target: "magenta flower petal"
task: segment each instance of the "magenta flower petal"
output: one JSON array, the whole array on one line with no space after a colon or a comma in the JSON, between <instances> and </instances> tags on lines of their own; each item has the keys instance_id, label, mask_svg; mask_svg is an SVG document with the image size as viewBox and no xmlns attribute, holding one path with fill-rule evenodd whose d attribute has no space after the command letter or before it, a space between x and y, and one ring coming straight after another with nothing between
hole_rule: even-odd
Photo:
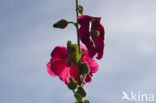
<instances>
[{"instance_id":1,"label":"magenta flower petal","mask_svg":"<svg viewBox=\"0 0 156 103\"><path fill-rule=\"evenodd\" d=\"M53 62L51 68L51 69L55 74L59 76L63 74L62 73L66 67L67 63L63 60L56 60L54 61Z\"/></svg>"},{"instance_id":2,"label":"magenta flower petal","mask_svg":"<svg viewBox=\"0 0 156 103\"><path fill-rule=\"evenodd\" d=\"M83 57L81 59L82 62L87 62L90 69L90 73L96 73L99 67L97 62L93 59L89 57L87 53L84 53Z\"/></svg>"},{"instance_id":3,"label":"magenta flower petal","mask_svg":"<svg viewBox=\"0 0 156 103\"><path fill-rule=\"evenodd\" d=\"M79 16L78 19L78 23L80 24L79 35L81 40L85 45L88 49L88 53L91 58L95 56L97 53L97 57L95 58L100 59L103 57L104 41L104 29L102 25L100 23L101 18L97 17L93 17L85 15L81 16ZM100 33L99 37L98 35L97 37L96 34L93 34L89 33L93 30L101 32Z\"/></svg>"},{"instance_id":4,"label":"magenta flower petal","mask_svg":"<svg viewBox=\"0 0 156 103\"><path fill-rule=\"evenodd\" d=\"M70 74L70 68L68 67L66 67L62 73L61 72L61 76L60 74L59 77L64 83L68 85L69 81L70 82L69 78L71 77Z\"/></svg>"},{"instance_id":5,"label":"magenta flower petal","mask_svg":"<svg viewBox=\"0 0 156 103\"><path fill-rule=\"evenodd\" d=\"M59 77L64 83L68 84L69 82L70 75L69 70L68 66L67 68L67 63L63 60L54 60L54 58L52 59L51 60L47 65L47 70L48 72L52 77L59 76Z\"/></svg>"},{"instance_id":6,"label":"magenta flower petal","mask_svg":"<svg viewBox=\"0 0 156 103\"><path fill-rule=\"evenodd\" d=\"M61 46L56 46L58 47L55 47L51 54L52 59L53 58L57 58L62 59L67 58L67 49L65 47Z\"/></svg>"},{"instance_id":7,"label":"magenta flower petal","mask_svg":"<svg viewBox=\"0 0 156 103\"><path fill-rule=\"evenodd\" d=\"M50 75L53 77L58 76L51 70L52 66L53 59L51 59L49 63L48 61L47 67L47 71L49 74Z\"/></svg>"},{"instance_id":8,"label":"magenta flower petal","mask_svg":"<svg viewBox=\"0 0 156 103\"><path fill-rule=\"evenodd\" d=\"M90 73L96 73L97 72L99 67L96 61L92 59L88 58L86 61L88 64L90 69Z\"/></svg>"},{"instance_id":9,"label":"magenta flower petal","mask_svg":"<svg viewBox=\"0 0 156 103\"><path fill-rule=\"evenodd\" d=\"M73 78L74 76L74 78L77 82L78 78L78 71L76 66L75 68L71 66L70 70L70 74Z\"/></svg>"},{"instance_id":10,"label":"magenta flower petal","mask_svg":"<svg viewBox=\"0 0 156 103\"><path fill-rule=\"evenodd\" d=\"M91 82L92 80L92 75L93 77L92 73L91 73L87 74L87 75L85 79L86 82Z\"/></svg>"},{"instance_id":11,"label":"magenta flower petal","mask_svg":"<svg viewBox=\"0 0 156 103\"><path fill-rule=\"evenodd\" d=\"M101 18L94 18L94 21L92 23L93 29L94 29L100 32L100 35L99 36L95 36L94 34L94 38L93 41L95 42L95 46L97 50L97 57L95 58L100 59L103 57L104 47L104 39L105 33L104 28L100 23Z\"/></svg>"},{"instance_id":12,"label":"magenta flower petal","mask_svg":"<svg viewBox=\"0 0 156 103\"><path fill-rule=\"evenodd\" d=\"M93 41L89 38L91 38L91 36L89 32L90 23L92 19L92 17L88 16L79 16L78 19L78 21L81 26L79 30L79 36L81 40L85 45L87 48L88 48L90 57L93 57L96 53L96 49L95 49Z\"/></svg>"}]
</instances>

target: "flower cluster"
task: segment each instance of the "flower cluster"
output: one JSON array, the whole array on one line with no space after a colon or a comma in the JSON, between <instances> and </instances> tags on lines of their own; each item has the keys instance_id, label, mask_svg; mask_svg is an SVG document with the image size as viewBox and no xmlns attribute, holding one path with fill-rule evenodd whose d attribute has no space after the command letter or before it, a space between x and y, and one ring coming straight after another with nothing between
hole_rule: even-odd
<instances>
[{"instance_id":1,"label":"flower cluster","mask_svg":"<svg viewBox=\"0 0 156 103\"><path fill-rule=\"evenodd\" d=\"M62 46L58 46L56 47L55 47L51 54L51 58L52 57L50 61L47 65L47 70L49 74L53 77L58 76L64 83L68 84L70 81L69 82L70 77L74 77L75 80L78 80L78 72L77 67L75 67L69 62L66 60L68 59L67 48ZM82 59L81 57L81 62L87 62L89 66L90 70L90 71L87 75L85 79L85 82L89 82L91 81L92 73L96 73L98 69L98 65L96 61L92 58L91 59L88 55L88 50L81 45L81 48L84 53L83 54Z\"/></svg>"},{"instance_id":2,"label":"flower cluster","mask_svg":"<svg viewBox=\"0 0 156 103\"><path fill-rule=\"evenodd\" d=\"M102 18L98 17L94 17L86 15L83 15L83 13L84 9L82 5L78 5L78 0L76 0L76 5L77 21L75 22L62 19L53 25L54 29L55 28L65 29L69 24L73 24L76 27L78 40L77 44L74 44L70 41L67 42L67 47L62 46L58 46L54 48L51 54L51 58L47 65L47 71L51 77L59 77L61 81L62 81L67 85L70 90L72 90L76 99L76 103L90 103L88 102L90 101L86 100L81 99L86 96L86 92L83 87L83 85L89 82L91 82L93 75L93 74L97 72L99 68L98 63L96 62L94 57L96 56L96 59L100 60L103 56L104 50L105 43L104 45L105 36L105 32L104 28L100 22ZM86 46L80 45L80 40ZM80 14L81 16L78 15Z\"/></svg>"},{"instance_id":3,"label":"flower cluster","mask_svg":"<svg viewBox=\"0 0 156 103\"><path fill-rule=\"evenodd\" d=\"M87 62L89 66L90 70L90 72L86 75L85 80L85 82L90 82L94 72L95 73L96 73L98 69L98 65L96 61L93 59L96 54L97 54L97 59L101 59L103 57L104 45L104 37L105 35L103 26L100 23L101 18L97 17L93 17L85 15L78 17L78 22L80 25L79 34L80 40L81 38L82 43L84 43L87 48L87 49L81 45L81 48L84 53L81 59L82 62ZM74 78L77 82L78 72L77 67L75 67L69 62L66 60L68 59L67 48L62 46L58 46L56 47L55 47L51 54L52 59L51 57L50 63L49 61L47 65L47 70L49 74L53 77L57 76L66 84L67 84L71 81L69 81L70 77L74 77Z\"/></svg>"}]
</instances>

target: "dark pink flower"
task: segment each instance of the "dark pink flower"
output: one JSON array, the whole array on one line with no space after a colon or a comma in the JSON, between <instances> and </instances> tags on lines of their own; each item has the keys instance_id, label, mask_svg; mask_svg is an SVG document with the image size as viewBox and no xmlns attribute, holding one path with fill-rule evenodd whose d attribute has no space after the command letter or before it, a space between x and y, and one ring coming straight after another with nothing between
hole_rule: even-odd
<instances>
[{"instance_id":1,"label":"dark pink flower","mask_svg":"<svg viewBox=\"0 0 156 103\"><path fill-rule=\"evenodd\" d=\"M78 19L78 23L80 24L79 35L81 40L85 45L88 49L89 53L89 55L91 58L95 56L97 53L97 57L95 58L100 59L103 57L104 47L104 39L105 33L104 28L100 23L101 18L99 17L93 17L85 15L81 16L79 16Z\"/></svg>"},{"instance_id":2,"label":"dark pink flower","mask_svg":"<svg viewBox=\"0 0 156 103\"><path fill-rule=\"evenodd\" d=\"M53 77L58 76L64 83L68 84L70 82L69 79L70 77L74 77L74 78L76 81L78 76L77 67L74 68L69 62L67 62L68 55L67 52L67 48L62 46L58 46L56 47L55 47L51 54L51 58L52 57L50 61L48 62L47 66L47 70L49 74ZM89 66L90 70L89 75L88 73L85 79L85 82L89 82L91 81L92 73L96 73L98 69L98 65L97 62L88 56L88 51L89 50L85 49L82 45L81 48L84 52L83 57L81 59L82 62L87 62Z\"/></svg>"}]
</instances>

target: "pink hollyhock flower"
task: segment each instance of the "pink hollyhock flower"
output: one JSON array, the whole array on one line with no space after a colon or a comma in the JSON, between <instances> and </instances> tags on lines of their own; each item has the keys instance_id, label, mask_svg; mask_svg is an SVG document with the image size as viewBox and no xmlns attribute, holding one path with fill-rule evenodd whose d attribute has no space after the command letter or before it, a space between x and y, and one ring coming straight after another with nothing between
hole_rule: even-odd
<instances>
[{"instance_id":1,"label":"pink hollyhock flower","mask_svg":"<svg viewBox=\"0 0 156 103\"><path fill-rule=\"evenodd\" d=\"M47 72L53 77L58 76L64 83L68 84L70 82L69 79L70 77L74 77L75 80L77 80L78 74L77 67L74 68L69 62L67 62L68 55L67 52L67 48L62 46L59 46L55 47L51 54L51 58L52 57L50 61L48 62L47 67ZM98 69L98 65L97 62L88 56L88 52L87 49L85 49L82 45L81 48L84 52L83 57L81 59L82 62L87 62L90 69L89 75L88 73L85 79L85 82L89 82L91 81L92 73L96 73Z\"/></svg>"},{"instance_id":2,"label":"pink hollyhock flower","mask_svg":"<svg viewBox=\"0 0 156 103\"><path fill-rule=\"evenodd\" d=\"M81 16L78 17L78 22L80 25L79 34L81 41L85 44L88 49L89 53L89 55L91 58L95 56L97 53L97 57L95 58L100 59L103 57L104 47L104 39L105 33L104 28L100 23L101 18L99 17L93 17L85 15Z\"/></svg>"}]
</instances>

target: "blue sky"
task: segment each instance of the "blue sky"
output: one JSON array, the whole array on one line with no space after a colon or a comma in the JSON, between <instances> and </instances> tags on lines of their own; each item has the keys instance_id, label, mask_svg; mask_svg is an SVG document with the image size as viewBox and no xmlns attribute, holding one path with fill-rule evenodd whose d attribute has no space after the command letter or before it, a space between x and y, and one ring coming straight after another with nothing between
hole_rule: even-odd
<instances>
[{"instance_id":1,"label":"blue sky","mask_svg":"<svg viewBox=\"0 0 156 103\"><path fill-rule=\"evenodd\" d=\"M75 20L75 5L74 0L66 0L66 2L59 0L0 0L0 72L0 103L74 103L75 100L71 91L57 78L51 78L46 71L46 65L50 58L50 54L53 48L58 45L66 45L66 40L71 40L76 43L76 35L75 29L72 25L65 30L61 30L52 28L53 23L61 19ZM106 31L106 44L104 58L100 61L98 61L100 68L98 72L94 75L92 83L86 84L85 87L88 92L87 98L90 99L91 103L123 103L120 99L122 95L122 91L130 92L131 91L156 94L156 85L155 81L156 77L156 46L155 48L156 40L156 32L155 28L156 24L156 0L80 0L80 3L85 6L85 14L102 17L102 24L104 24Z\"/></svg>"}]
</instances>

